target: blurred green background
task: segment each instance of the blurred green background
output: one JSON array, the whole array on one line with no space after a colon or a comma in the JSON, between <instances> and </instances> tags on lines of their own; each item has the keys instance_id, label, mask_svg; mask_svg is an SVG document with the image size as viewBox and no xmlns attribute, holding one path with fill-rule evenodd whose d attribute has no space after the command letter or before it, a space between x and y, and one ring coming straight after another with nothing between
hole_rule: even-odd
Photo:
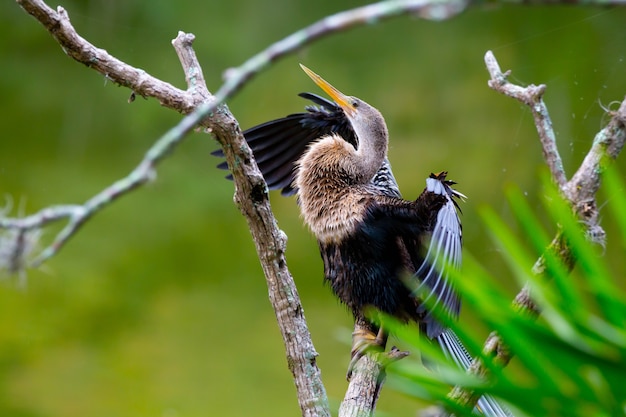
<instances>
[{"instance_id":1,"label":"blurred green background","mask_svg":"<svg viewBox=\"0 0 626 417\"><path fill-rule=\"evenodd\" d=\"M39 270L28 272L28 290L22 290L6 274L0 288L0 415L32 417L57 416L294 416L300 413L262 274L245 221L232 202L233 189L209 153L218 147L210 137L196 132L159 168L157 181L122 199L91 220L66 248ZM405 198L415 198L429 173L446 169L469 199L463 206L465 247L508 287L512 297L516 290L493 243L488 238L478 214L480 206L491 205L516 227L502 194L504 184L516 183L539 211L541 153L530 113L523 106L488 89L482 56L490 48L516 83L547 83L546 96L568 175L580 163L594 135L608 119L604 111L626 94L626 10L622 8L531 7L490 5L476 6L452 21L430 22L404 17L326 38L277 63L250 82L228 105L244 128L303 109L304 102L295 95L303 90L320 93L296 64L302 61L343 91L365 99L384 112L392 135L390 158ZM0 193L14 199L13 215L23 215L57 203L80 203L130 171L153 141L181 118L152 99L128 103L129 92L67 58L44 29L11 0L0 3L0 125ZM65 1L61 1L81 35L115 56L183 89L184 77L170 42L179 30L196 34L195 47L211 90L218 89L223 72L304 25L350 6L330 1L303 2L290 0L213 2L169 1ZM329 396L337 404L345 390L352 318L322 284L322 266L315 243L299 219L295 200L272 194L272 204L281 227L289 236L287 258L300 292ZM385 389L378 408L390 415L412 416L420 404ZM607 221L608 245L604 257L619 277L626 273L622 248ZM461 319L482 335L488 331L472 318L472 305L466 305ZM60 228L45 229L42 245ZM611 196L600 195L600 205L610 204Z\"/></svg>"}]
</instances>

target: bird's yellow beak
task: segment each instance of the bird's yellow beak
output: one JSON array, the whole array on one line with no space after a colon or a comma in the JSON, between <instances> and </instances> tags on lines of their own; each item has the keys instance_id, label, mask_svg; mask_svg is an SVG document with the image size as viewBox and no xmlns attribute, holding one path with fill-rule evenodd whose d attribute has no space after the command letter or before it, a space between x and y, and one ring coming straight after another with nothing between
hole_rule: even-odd
<instances>
[{"instance_id":1,"label":"bird's yellow beak","mask_svg":"<svg viewBox=\"0 0 626 417\"><path fill-rule=\"evenodd\" d=\"M353 116L356 114L356 110L352 103L351 98L347 96L334 87L317 74L302 64L300 64L301 67L308 76L321 88L341 107L348 116Z\"/></svg>"}]
</instances>

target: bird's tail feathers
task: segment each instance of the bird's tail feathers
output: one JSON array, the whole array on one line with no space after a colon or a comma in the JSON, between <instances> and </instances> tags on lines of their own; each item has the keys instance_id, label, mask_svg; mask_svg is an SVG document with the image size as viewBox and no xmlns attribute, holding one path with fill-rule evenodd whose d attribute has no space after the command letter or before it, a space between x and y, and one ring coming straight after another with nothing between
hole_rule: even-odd
<instances>
[{"instance_id":1,"label":"bird's tail feathers","mask_svg":"<svg viewBox=\"0 0 626 417\"><path fill-rule=\"evenodd\" d=\"M446 355L463 370L468 370L472 362L472 357L469 353L456 334L450 329L446 329L436 338L439 344ZM513 417L513 414L506 408L501 405L492 397L487 394L481 396L477 403L477 407L484 416L491 417Z\"/></svg>"}]
</instances>

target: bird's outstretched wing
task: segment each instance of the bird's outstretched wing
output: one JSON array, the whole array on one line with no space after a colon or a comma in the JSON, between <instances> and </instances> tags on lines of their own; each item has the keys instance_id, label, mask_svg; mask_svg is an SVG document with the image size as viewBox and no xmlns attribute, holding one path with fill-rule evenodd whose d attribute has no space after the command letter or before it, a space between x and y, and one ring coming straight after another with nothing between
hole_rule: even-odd
<instances>
[{"instance_id":1,"label":"bird's outstretched wing","mask_svg":"<svg viewBox=\"0 0 626 417\"><path fill-rule=\"evenodd\" d=\"M458 214L459 208L456 199L466 199L464 195L452 188L455 183L446 179L447 172L442 172L438 174L433 174L426 180L427 186L415 203L422 201L426 205L431 199L443 196L445 200L438 210L426 244L427 249L422 262L417 268L415 275L419 282L415 288L414 292L421 300L420 313L424 314L421 325L429 338L436 338L441 334L443 327L435 318L432 312L432 308L443 307L443 311L455 319L458 315L460 310L460 300L453 288L449 277L451 268L458 269L461 263L462 253L462 227Z\"/></svg>"},{"instance_id":2,"label":"bird's outstretched wing","mask_svg":"<svg viewBox=\"0 0 626 417\"><path fill-rule=\"evenodd\" d=\"M281 194L287 196L295 194L296 190L293 186L295 164L302 156L309 145L320 138L332 134L337 134L357 148L358 141L350 123L341 108L333 102L312 93L300 93L299 96L315 103L306 107L306 112L296 113L252 127L243 133L253 153L270 190L282 190ZM384 164L372 181L385 195L400 196L396 180L393 176L389 162L386 159ZM222 149L212 152L213 156L224 157ZM221 169L229 169L225 161L217 166ZM230 175L226 178L232 179Z\"/></svg>"},{"instance_id":3,"label":"bird's outstretched wing","mask_svg":"<svg viewBox=\"0 0 626 417\"><path fill-rule=\"evenodd\" d=\"M362 305L369 304L389 314L414 320L419 323L422 331L431 339L437 338L444 328L431 311L438 309L452 318L459 316L460 301L449 279L450 268L459 268L461 261L462 233L456 200L466 197L452 188L453 182L446 180L446 172L431 174L421 195L414 202L380 195L375 189L372 197L365 205L364 217L350 239L358 241L362 252L367 250L371 252L366 258L360 253L350 255L359 258L344 260L343 264L357 263L363 271L350 277L351 287L358 288L358 298L363 298L364 293L369 297ZM342 242L338 247L344 252L350 245ZM371 289L372 295L364 292L363 288ZM366 188L372 189L371 183Z\"/></svg>"},{"instance_id":4,"label":"bird's outstretched wing","mask_svg":"<svg viewBox=\"0 0 626 417\"><path fill-rule=\"evenodd\" d=\"M292 186L295 164L310 144L321 137L334 133L338 134L356 147L357 143L356 136L342 109L333 102L311 93L301 93L300 96L315 103L306 107L306 112L296 113L252 127L243 133L254 154L257 163L270 189L282 189L282 195L293 195L296 191ZM222 162L217 166L221 169L228 169L226 162ZM213 155L223 157L223 150L216 150Z\"/></svg>"}]
</instances>

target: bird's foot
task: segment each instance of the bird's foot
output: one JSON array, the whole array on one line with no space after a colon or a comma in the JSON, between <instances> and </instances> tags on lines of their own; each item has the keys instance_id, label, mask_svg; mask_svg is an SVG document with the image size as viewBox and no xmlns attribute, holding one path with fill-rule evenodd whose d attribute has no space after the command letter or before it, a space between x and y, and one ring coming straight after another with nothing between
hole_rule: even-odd
<instances>
[{"instance_id":1,"label":"bird's foot","mask_svg":"<svg viewBox=\"0 0 626 417\"><path fill-rule=\"evenodd\" d=\"M350 380L355 366L359 359L367 353L370 352L380 352L384 351L386 343L386 337L381 327L376 335L370 330L362 328L356 328L352 335L351 361L350 361L346 377L348 381Z\"/></svg>"}]
</instances>

